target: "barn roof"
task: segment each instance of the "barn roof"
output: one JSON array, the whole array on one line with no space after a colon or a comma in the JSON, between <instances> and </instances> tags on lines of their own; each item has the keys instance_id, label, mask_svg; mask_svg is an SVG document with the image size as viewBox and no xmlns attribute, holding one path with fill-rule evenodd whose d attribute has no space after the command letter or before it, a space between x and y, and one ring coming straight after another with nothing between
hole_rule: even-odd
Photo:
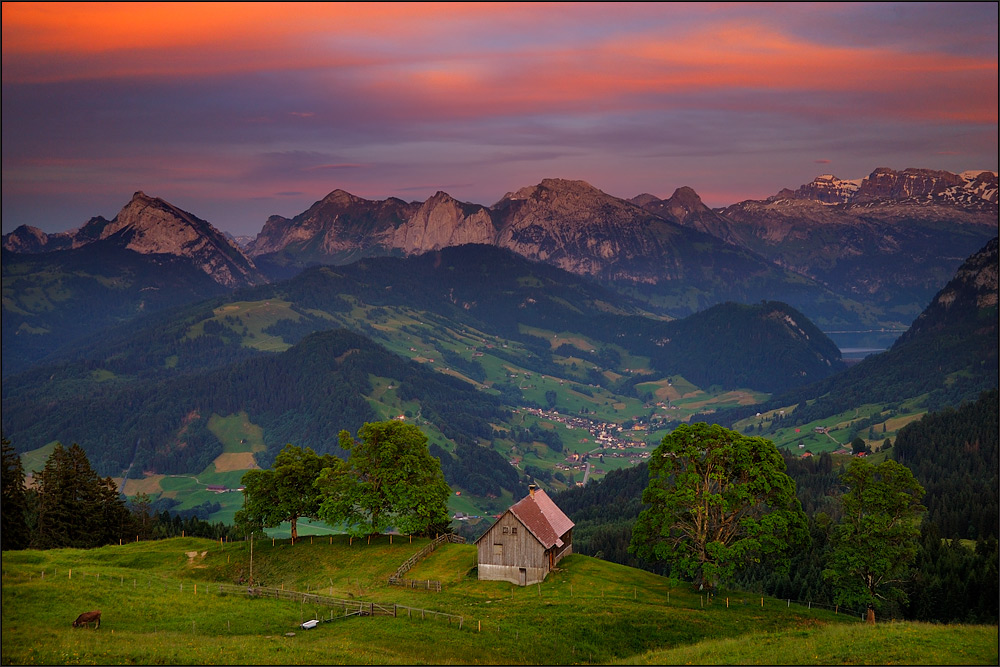
<instances>
[{"instance_id":1,"label":"barn roof","mask_svg":"<svg viewBox=\"0 0 1000 667\"><path fill-rule=\"evenodd\" d=\"M521 521L546 549L550 548L554 545L562 547L563 543L561 537L574 527L574 523L567 517L543 490L539 489L511 507L510 511Z\"/></svg>"},{"instance_id":2,"label":"barn roof","mask_svg":"<svg viewBox=\"0 0 1000 667\"><path fill-rule=\"evenodd\" d=\"M559 508L543 490L539 488L506 510L513 514L546 549L563 545L562 537L575 525ZM476 540L476 544L492 530L492 526ZM504 515L500 515L493 525L495 526Z\"/></svg>"}]
</instances>

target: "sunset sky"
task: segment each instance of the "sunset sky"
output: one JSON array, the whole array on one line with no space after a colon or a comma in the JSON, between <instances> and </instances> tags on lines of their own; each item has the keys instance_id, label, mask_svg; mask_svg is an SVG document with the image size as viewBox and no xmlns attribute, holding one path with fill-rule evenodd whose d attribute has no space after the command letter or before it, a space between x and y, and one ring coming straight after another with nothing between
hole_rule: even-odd
<instances>
[{"instance_id":1,"label":"sunset sky","mask_svg":"<svg viewBox=\"0 0 1000 667\"><path fill-rule=\"evenodd\" d=\"M700 4L666 3L448 3L112 4L2 3L2 232L26 223L50 232L74 229L96 214L112 218L137 189L166 200L235 234L256 234L271 214L293 217L337 187L369 199L423 200L440 189L463 201L492 205L506 193L550 177L582 179L612 195L627 198L646 192L667 198L678 186L692 186L711 207L770 195L825 173L860 179L877 167L998 170L998 14L997 3Z\"/></svg>"}]
</instances>

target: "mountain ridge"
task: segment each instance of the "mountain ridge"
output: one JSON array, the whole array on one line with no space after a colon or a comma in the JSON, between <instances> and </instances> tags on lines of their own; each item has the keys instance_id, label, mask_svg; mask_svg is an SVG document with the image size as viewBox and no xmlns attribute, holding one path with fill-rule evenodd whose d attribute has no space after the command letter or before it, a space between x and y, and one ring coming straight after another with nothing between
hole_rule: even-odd
<instances>
[{"instance_id":1,"label":"mountain ridge","mask_svg":"<svg viewBox=\"0 0 1000 667\"><path fill-rule=\"evenodd\" d=\"M111 221L99 216L92 218L81 227L73 231L48 235L34 227L22 226L2 238L4 250L23 254L35 254L64 250L73 250L95 243L103 243L146 256L165 255L186 259L220 285L230 288L259 284L265 280L252 261L238 245L208 222L157 197L151 197L139 190Z\"/></svg>"}]
</instances>

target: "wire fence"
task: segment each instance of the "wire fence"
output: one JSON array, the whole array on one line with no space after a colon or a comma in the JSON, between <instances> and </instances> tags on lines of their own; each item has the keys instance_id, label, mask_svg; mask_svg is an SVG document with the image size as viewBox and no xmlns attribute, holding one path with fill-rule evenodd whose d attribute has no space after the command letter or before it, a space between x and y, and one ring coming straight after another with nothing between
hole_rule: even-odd
<instances>
[{"instance_id":1,"label":"wire fence","mask_svg":"<svg viewBox=\"0 0 1000 667\"><path fill-rule=\"evenodd\" d=\"M418 580L406 579L402 576L422 559L434 551L440 546L446 543L464 544L466 539L450 532L437 537L419 551L404 562L388 580L390 585L424 589L440 592L442 588L441 582L433 580Z\"/></svg>"}]
</instances>

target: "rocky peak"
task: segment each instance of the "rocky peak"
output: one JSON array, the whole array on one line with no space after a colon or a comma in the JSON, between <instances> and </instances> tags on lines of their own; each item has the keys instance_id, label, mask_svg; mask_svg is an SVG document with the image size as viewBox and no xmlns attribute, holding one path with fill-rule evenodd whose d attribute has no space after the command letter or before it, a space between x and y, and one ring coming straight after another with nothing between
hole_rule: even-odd
<instances>
[{"instance_id":1,"label":"rocky peak","mask_svg":"<svg viewBox=\"0 0 1000 667\"><path fill-rule=\"evenodd\" d=\"M551 201L558 199L582 201L608 197L610 196L586 182L581 180L554 179L548 178L543 180L537 185L524 187L512 193L507 193L498 205L504 202L523 201L529 200L538 202Z\"/></svg>"},{"instance_id":2,"label":"rocky peak","mask_svg":"<svg viewBox=\"0 0 1000 667\"><path fill-rule=\"evenodd\" d=\"M395 229L390 247L398 248L409 254L441 249L445 247L474 243L479 244L493 244L495 235L495 229L492 218L488 210L480 205L461 203L443 191L438 191L420 206L406 222Z\"/></svg>"},{"instance_id":3,"label":"rocky peak","mask_svg":"<svg viewBox=\"0 0 1000 667\"><path fill-rule=\"evenodd\" d=\"M874 170L860 185L852 200L856 203L878 200L898 200L939 193L950 187L961 185L965 182L961 177L951 172L909 168L899 172L883 167Z\"/></svg>"},{"instance_id":4,"label":"rocky peak","mask_svg":"<svg viewBox=\"0 0 1000 667\"><path fill-rule=\"evenodd\" d=\"M695 190L687 186L683 186L676 189L672 196L665 202L668 210L677 212L678 219L683 219L692 213L708 211L708 207L704 204Z\"/></svg>"},{"instance_id":5,"label":"rocky peak","mask_svg":"<svg viewBox=\"0 0 1000 667\"><path fill-rule=\"evenodd\" d=\"M989 171L967 171L960 175L966 181L963 188L968 194L995 205L998 203L998 176L997 172Z\"/></svg>"},{"instance_id":6,"label":"rocky peak","mask_svg":"<svg viewBox=\"0 0 1000 667\"><path fill-rule=\"evenodd\" d=\"M831 174L825 174L816 177L813 181L800 187L796 190L783 189L768 201L784 199L803 199L817 201L828 204L839 204L849 202L858 190L861 183L861 180L843 180Z\"/></svg>"},{"instance_id":7,"label":"rocky peak","mask_svg":"<svg viewBox=\"0 0 1000 667\"><path fill-rule=\"evenodd\" d=\"M766 200L767 203L781 203L795 200L818 202L829 205L840 204L865 207L900 204L911 205L938 205L978 212L996 211L997 201L996 173L988 171L969 171L959 175L945 171L909 168L899 172L880 166L864 179L846 180L831 174L820 175L811 182L794 190L784 189Z\"/></svg>"},{"instance_id":8,"label":"rocky peak","mask_svg":"<svg viewBox=\"0 0 1000 667\"><path fill-rule=\"evenodd\" d=\"M670 221L692 229L707 233L729 242L731 238L728 222L717 213L705 205L695 190L687 186L683 186L676 189L669 199L655 201L643 207L647 210Z\"/></svg>"},{"instance_id":9,"label":"rocky peak","mask_svg":"<svg viewBox=\"0 0 1000 667\"><path fill-rule=\"evenodd\" d=\"M652 204L662 201L660 198L648 193L643 193L628 200L632 203L644 208Z\"/></svg>"},{"instance_id":10,"label":"rocky peak","mask_svg":"<svg viewBox=\"0 0 1000 667\"><path fill-rule=\"evenodd\" d=\"M78 232L77 237L86 237L117 244L128 250L147 255L164 254L188 259L219 284L230 287L258 284L265 281L252 262L237 245L209 223L163 200L138 191L110 223L102 218L93 219Z\"/></svg>"},{"instance_id":11,"label":"rocky peak","mask_svg":"<svg viewBox=\"0 0 1000 667\"><path fill-rule=\"evenodd\" d=\"M21 225L12 232L3 236L3 248L9 251L19 253L36 253L45 252L49 239L48 235L38 228L26 225Z\"/></svg>"},{"instance_id":12,"label":"rocky peak","mask_svg":"<svg viewBox=\"0 0 1000 667\"><path fill-rule=\"evenodd\" d=\"M321 200L321 204L332 204L340 206L350 206L367 201L350 193L338 188L333 191Z\"/></svg>"}]
</instances>

